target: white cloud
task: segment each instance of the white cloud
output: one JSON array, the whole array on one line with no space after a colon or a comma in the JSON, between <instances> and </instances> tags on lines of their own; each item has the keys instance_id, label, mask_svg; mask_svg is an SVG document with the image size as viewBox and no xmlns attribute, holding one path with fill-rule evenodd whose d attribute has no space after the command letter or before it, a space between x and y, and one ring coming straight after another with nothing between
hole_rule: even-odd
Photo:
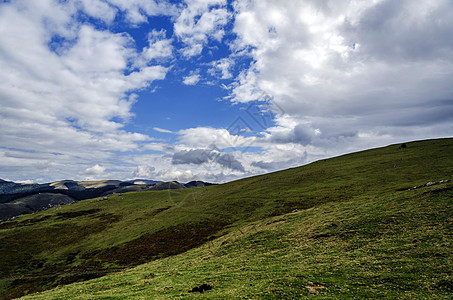
<instances>
[{"instance_id":1,"label":"white cloud","mask_svg":"<svg viewBox=\"0 0 453 300\"><path fill-rule=\"evenodd\" d=\"M235 148L247 147L253 144L256 140L256 136L251 136L249 137L238 134L234 134L230 133L227 129L223 129L207 127L199 127L195 128L191 128L178 131L179 137L179 141L182 145L193 148L214 148L218 149Z\"/></svg>"},{"instance_id":2,"label":"white cloud","mask_svg":"<svg viewBox=\"0 0 453 300\"><path fill-rule=\"evenodd\" d=\"M223 27L227 24L229 18L229 14L226 8L227 0L186 0L186 5L176 20L174 27L175 35L187 46L181 50L183 55L189 57L201 54L203 47L208 41L210 39L221 41L224 35L224 31Z\"/></svg>"},{"instance_id":3,"label":"white cloud","mask_svg":"<svg viewBox=\"0 0 453 300\"><path fill-rule=\"evenodd\" d=\"M194 176L193 172L190 170L186 170L182 171L178 170L173 170L167 173L163 174L162 174L166 180L175 180L181 182L185 182L193 180Z\"/></svg>"},{"instance_id":4,"label":"white cloud","mask_svg":"<svg viewBox=\"0 0 453 300\"><path fill-rule=\"evenodd\" d=\"M147 65L152 63L159 62L163 62L173 56L173 44L172 46L173 39L167 39L165 30L161 29L160 31L154 30L148 33L148 40L149 46L144 48L141 54L135 59L134 63L136 67L142 68Z\"/></svg>"},{"instance_id":5,"label":"white cloud","mask_svg":"<svg viewBox=\"0 0 453 300\"><path fill-rule=\"evenodd\" d=\"M134 178L147 179L151 179L153 176L153 172L155 169L154 167L145 165L139 165L135 171L134 170L133 176Z\"/></svg>"},{"instance_id":6,"label":"white cloud","mask_svg":"<svg viewBox=\"0 0 453 300\"><path fill-rule=\"evenodd\" d=\"M76 43L62 55L62 62L67 69L75 73L85 73L92 76L95 76L102 72L114 72L122 70L127 67L127 59L133 55L133 50L127 46L133 42L128 35L122 34L113 34L107 31L99 31L90 26L82 25L78 33L78 38Z\"/></svg>"},{"instance_id":7,"label":"white cloud","mask_svg":"<svg viewBox=\"0 0 453 300\"><path fill-rule=\"evenodd\" d=\"M81 1L83 8L83 9L86 13L95 18L102 20L107 23L110 24L114 19L117 13L117 10L112 6L105 2L101 0L83 0Z\"/></svg>"},{"instance_id":8,"label":"white cloud","mask_svg":"<svg viewBox=\"0 0 453 300\"><path fill-rule=\"evenodd\" d=\"M212 76L216 76L220 78L221 79L229 79L233 77L232 72L231 74L230 70L235 61L231 58L223 58L219 60L212 62L212 64L213 68L209 69L209 71Z\"/></svg>"},{"instance_id":9,"label":"white cloud","mask_svg":"<svg viewBox=\"0 0 453 300\"><path fill-rule=\"evenodd\" d=\"M145 53L138 53L131 37L123 33L114 33L77 22L74 15L79 7L73 2L29 1L25 4L21 2L3 3L0 12L0 101L0 125L2 129L0 145L30 154L30 158L16 157L1 162L2 170L7 163L20 176L24 178L52 177L54 173L71 178L79 176L95 161L99 162L113 158L115 151L128 151L139 150L142 143L153 140L148 136L123 130L124 126L132 116L131 108L136 98L131 92L149 86L153 81L165 78L168 68L150 60L170 55L171 49L164 49L168 43L163 32L151 32ZM97 3L101 6L90 6L89 14L107 21L111 17L96 15L106 2ZM146 63L132 70L128 67L141 57L146 58ZM54 38L60 39L57 44L52 42Z\"/></svg>"},{"instance_id":10,"label":"white cloud","mask_svg":"<svg viewBox=\"0 0 453 300\"><path fill-rule=\"evenodd\" d=\"M200 75L198 74L194 74L187 76L183 78L183 83L186 85L193 85L197 84L200 80Z\"/></svg>"},{"instance_id":11,"label":"white cloud","mask_svg":"<svg viewBox=\"0 0 453 300\"><path fill-rule=\"evenodd\" d=\"M144 53L144 56L149 60L168 57L172 55L172 51L173 47L171 43L173 39L166 39L166 31L162 29L160 31L154 30L148 33L148 38L149 46Z\"/></svg>"},{"instance_id":12,"label":"white cloud","mask_svg":"<svg viewBox=\"0 0 453 300\"><path fill-rule=\"evenodd\" d=\"M248 102L258 99L264 91L282 109L276 117L276 123L286 120L292 123L270 128L265 141L269 143L298 143L312 147L311 151L332 155L400 141L453 135L451 127L453 111L451 80L453 73L453 41L447 37L453 35L453 3L444 0L430 1L364 1L318 2L293 0L282 4L274 1L236 1L234 5L236 12L234 31L238 36L232 48L239 53L246 53L254 60L249 69L242 72L231 87L231 101L236 102Z\"/></svg>"},{"instance_id":13,"label":"white cloud","mask_svg":"<svg viewBox=\"0 0 453 300\"><path fill-rule=\"evenodd\" d=\"M154 127L153 129L158 132L165 133L174 133L170 130L164 129L158 127Z\"/></svg>"},{"instance_id":14,"label":"white cloud","mask_svg":"<svg viewBox=\"0 0 453 300\"><path fill-rule=\"evenodd\" d=\"M94 177L98 177L103 175L106 169L98 164L95 165L91 167L86 169L84 173L85 175L89 175Z\"/></svg>"},{"instance_id":15,"label":"white cloud","mask_svg":"<svg viewBox=\"0 0 453 300\"><path fill-rule=\"evenodd\" d=\"M176 6L169 3L163 1L145 0L105 0L125 12L126 12L126 18L130 23L136 24L146 22L148 17L151 16L164 15L173 16L177 14L177 10Z\"/></svg>"},{"instance_id":16,"label":"white cloud","mask_svg":"<svg viewBox=\"0 0 453 300\"><path fill-rule=\"evenodd\" d=\"M253 66L248 69L243 70L237 77L235 83L231 84L230 89L232 89L231 94L228 98L230 98L233 103L246 103L252 101L258 101L263 94L263 90L258 86L257 76L258 70Z\"/></svg>"}]
</instances>

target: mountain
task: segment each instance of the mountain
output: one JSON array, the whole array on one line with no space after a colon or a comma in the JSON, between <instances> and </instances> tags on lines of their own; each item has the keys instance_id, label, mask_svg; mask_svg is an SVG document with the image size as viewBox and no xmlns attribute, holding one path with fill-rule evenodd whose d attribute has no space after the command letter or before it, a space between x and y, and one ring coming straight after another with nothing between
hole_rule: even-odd
<instances>
[{"instance_id":1,"label":"mountain","mask_svg":"<svg viewBox=\"0 0 453 300\"><path fill-rule=\"evenodd\" d=\"M51 189L48 184L26 184L10 182L10 181L1 180L0 183L0 195L11 194L17 194L21 193L36 192L45 191ZM3 203L1 197L0 199L0 203Z\"/></svg>"},{"instance_id":2,"label":"mountain","mask_svg":"<svg viewBox=\"0 0 453 300\"><path fill-rule=\"evenodd\" d=\"M133 180L127 181L135 185L155 185L161 183L162 183L162 181L158 181L145 179L135 179ZM183 183L182 185L187 188L200 187L213 185L215 183L211 183L202 181L191 181L187 183Z\"/></svg>"},{"instance_id":3,"label":"mountain","mask_svg":"<svg viewBox=\"0 0 453 300\"><path fill-rule=\"evenodd\" d=\"M48 184L58 190L63 190L82 191L88 189L96 189L109 187L112 188L117 188L117 187L129 185L129 183L116 180L111 180L89 181L81 181L66 180L62 181L59 181Z\"/></svg>"},{"instance_id":4,"label":"mountain","mask_svg":"<svg viewBox=\"0 0 453 300\"><path fill-rule=\"evenodd\" d=\"M199 181L191 181L183 185L187 188L200 187L201 187L213 185L215 184L207 182Z\"/></svg>"},{"instance_id":5,"label":"mountain","mask_svg":"<svg viewBox=\"0 0 453 300\"><path fill-rule=\"evenodd\" d=\"M199 181L197 182L193 181L187 186L174 181L170 182L164 182L149 180L140 180L126 181L112 180L90 181L80 181L66 180L43 184L22 184L0 180L0 220L13 218L22 214L34 213L51 207L73 203L81 200L110 195L110 194L156 190L176 189L180 189L188 187L206 186L211 184Z\"/></svg>"},{"instance_id":6,"label":"mountain","mask_svg":"<svg viewBox=\"0 0 453 300\"><path fill-rule=\"evenodd\" d=\"M19 184L2 180L0 183L0 220L15 217L22 214L33 213L50 207L72 203L81 200L100 196L110 190L129 184L114 180L98 181L78 181L67 180L43 184Z\"/></svg>"},{"instance_id":7,"label":"mountain","mask_svg":"<svg viewBox=\"0 0 453 300\"><path fill-rule=\"evenodd\" d=\"M140 298L165 299L205 297L219 299L253 298L264 299L320 298L327 299L368 298L397 299L449 299L453 291L452 263L453 167L453 139L438 139L405 143L406 147L392 145L318 161L304 166L212 186L156 191L133 192L89 199L20 217L0 224L0 292L6 300L28 294L25 299L46 299L99 298L134 299Z\"/></svg>"}]
</instances>

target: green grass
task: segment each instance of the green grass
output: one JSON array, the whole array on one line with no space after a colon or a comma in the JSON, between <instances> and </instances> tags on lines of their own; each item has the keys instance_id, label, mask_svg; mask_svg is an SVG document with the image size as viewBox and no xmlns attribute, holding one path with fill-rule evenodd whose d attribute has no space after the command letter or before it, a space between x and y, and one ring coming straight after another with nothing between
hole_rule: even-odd
<instances>
[{"instance_id":1,"label":"green grass","mask_svg":"<svg viewBox=\"0 0 453 300\"><path fill-rule=\"evenodd\" d=\"M452 207L453 183L446 183L407 191L411 187L453 178L453 139L441 139L409 143L405 149L399 149L397 145L355 153L283 171L245 179L221 185L187 190L132 193L111 196L107 199L91 199L17 219L0 225L0 288L5 298L27 294L48 299L190 298L345 298L449 298L453 294L452 263ZM210 284L214 288L202 294L187 293L194 287L204 283ZM71 282L95 277L114 270L118 271L93 280L66 285ZM31 294L55 286L59 288L39 294Z\"/></svg>"},{"instance_id":2,"label":"green grass","mask_svg":"<svg viewBox=\"0 0 453 300\"><path fill-rule=\"evenodd\" d=\"M336 203L325 204L315 208L268 218L235 229L223 236L182 254L161 259L124 271L86 282L63 286L47 293L32 295L38 299L105 299L148 298L153 299L184 298L256 298L265 299L288 298L380 298L384 299L401 298L408 299L447 298L453 295L453 281L451 265L452 245L452 210L453 184L449 184L446 191L441 191L439 186L418 191L402 191L389 198L371 197ZM202 294L191 294L187 291L204 283L210 284L213 289Z\"/></svg>"}]
</instances>

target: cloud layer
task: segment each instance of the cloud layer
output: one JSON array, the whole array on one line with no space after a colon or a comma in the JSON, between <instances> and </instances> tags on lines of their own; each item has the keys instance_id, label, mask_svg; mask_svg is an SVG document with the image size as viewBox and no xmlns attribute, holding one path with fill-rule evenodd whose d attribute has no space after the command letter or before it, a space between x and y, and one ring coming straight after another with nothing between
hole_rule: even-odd
<instances>
[{"instance_id":1,"label":"cloud layer","mask_svg":"<svg viewBox=\"0 0 453 300\"><path fill-rule=\"evenodd\" d=\"M284 3L267 0L210 0L162 1L132 0L24 1L2 2L0 6L0 179L47 181L69 178L78 179L147 177L151 179L204 180L223 181L302 164L321 158L377 146L417 139L453 136L453 3L447 0L311 1L289 0ZM244 109L227 117L231 121L223 128L205 125L170 130L157 123L150 124L151 133L134 126L134 107L141 99L141 92L159 93L158 85L169 77L181 87L223 86L223 102ZM132 36L135 28L148 28L145 40ZM153 17L165 18L171 25L164 28L152 22ZM208 101L218 101L218 94Z\"/></svg>"}]
</instances>

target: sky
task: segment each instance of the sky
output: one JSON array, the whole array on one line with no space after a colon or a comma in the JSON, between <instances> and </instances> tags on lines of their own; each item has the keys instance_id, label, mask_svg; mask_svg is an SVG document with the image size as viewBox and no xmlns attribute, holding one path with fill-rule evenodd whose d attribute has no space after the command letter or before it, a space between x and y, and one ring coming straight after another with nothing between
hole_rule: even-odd
<instances>
[{"instance_id":1,"label":"sky","mask_svg":"<svg viewBox=\"0 0 453 300\"><path fill-rule=\"evenodd\" d=\"M0 178L20 182L48 182L60 180L141 179L224 182L306 164L321 159L355 151L415 140L453 136L453 2L449 0L347 0L343 1L271 0L196 0L174 1L145 0L2 0L0 7Z\"/></svg>"}]
</instances>

